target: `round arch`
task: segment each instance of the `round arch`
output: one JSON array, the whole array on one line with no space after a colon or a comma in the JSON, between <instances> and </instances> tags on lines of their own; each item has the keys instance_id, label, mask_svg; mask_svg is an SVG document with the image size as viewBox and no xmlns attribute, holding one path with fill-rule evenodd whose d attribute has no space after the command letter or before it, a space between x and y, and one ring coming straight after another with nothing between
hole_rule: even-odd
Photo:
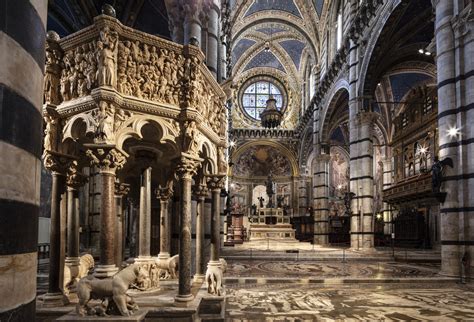
<instances>
[{"instance_id":1,"label":"round arch","mask_svg":"<svg viewBox=\"0 0 474 322\"><path fill-rule=\"evenodd\" d=\"M291 150L290 150L282 144L278 142L274 141L266 140L259 140L255 141L247 142L237 148L232 154L232 160L237 160L245 151L251 147L258 145L269 146L277 149L287 158L290 163L292 176L297 177L299 174L299 169L298 164L294 155ZM233 170L231 167L229 176L233 176Z\"/></svg>"}]
</instances>

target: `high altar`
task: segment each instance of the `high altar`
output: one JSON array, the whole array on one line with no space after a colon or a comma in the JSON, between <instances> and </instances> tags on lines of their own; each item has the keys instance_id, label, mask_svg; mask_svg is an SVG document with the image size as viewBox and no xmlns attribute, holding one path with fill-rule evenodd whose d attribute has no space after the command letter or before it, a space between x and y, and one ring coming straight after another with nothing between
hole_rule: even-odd
<instances>
[{"instance_id":1,"label":"high altar","mask_svg":"<svg viewBox=\"0 0 474 322\"><path fill-rule=\"evenodd\" d=\"M295 236L295 231L292 227L289 216L285 216L282 208L261 208L256 212L257 214L249 218L250 226L250 241L265 239L276 239L282 241L296 241Z\"/></svg>"}]
</instances>

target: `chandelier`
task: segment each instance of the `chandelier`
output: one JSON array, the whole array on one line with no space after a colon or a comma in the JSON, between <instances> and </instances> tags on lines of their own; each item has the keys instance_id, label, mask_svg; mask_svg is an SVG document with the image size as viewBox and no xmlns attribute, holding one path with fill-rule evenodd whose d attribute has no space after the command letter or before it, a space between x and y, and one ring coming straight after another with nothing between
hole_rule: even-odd
<instances>
[{"instance_id":1,"label":"chandelier","mask_svg":"<svg viewBox=\"0 0 474 322\"><path fill-rule=\"evenodd\" d=\"M283 113L277 109L276 104L276 99L270 94L269 98L266 102L266 106L264 110L260 115L261 121L262 126L266 128L273 128L277 127L281 124L282 116L283 118Z\"/></svg>"}]
</instances>

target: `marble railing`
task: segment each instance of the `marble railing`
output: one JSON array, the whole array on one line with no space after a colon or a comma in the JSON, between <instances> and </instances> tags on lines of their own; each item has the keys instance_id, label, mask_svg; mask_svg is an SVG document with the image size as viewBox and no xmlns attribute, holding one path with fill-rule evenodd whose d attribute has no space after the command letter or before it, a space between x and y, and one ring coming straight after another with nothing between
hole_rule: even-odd
<instances>
[{"instance_id":1,"label":"marble railing","mask_svg":"<svg viewBox=\"0 0 474 322\"><path fill-rule=\"evenodd\" d=\"M57 106L58 111L64 110L85 100L89 96L94 97L98 89L108 92L129 107L139 106L152 112L154 108L174 119L179 115L192 116L198 124L203 124L218 137L224 137L226 128L225 94L204 63L204 55L197 46L183 46L131 28L123 25L115 18L103 14L94 19L94 24L82 30L61 39L53 32L48 33L46 59L45 84L44 101L49 105Z\"/></svg>"}]
</instances>

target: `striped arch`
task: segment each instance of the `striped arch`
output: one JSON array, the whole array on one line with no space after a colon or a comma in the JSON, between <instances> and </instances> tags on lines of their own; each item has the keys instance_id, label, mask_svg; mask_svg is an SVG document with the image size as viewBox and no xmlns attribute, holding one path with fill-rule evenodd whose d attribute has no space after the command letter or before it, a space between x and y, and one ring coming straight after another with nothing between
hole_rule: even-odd
<instances>
[{"instance_id":1,"label":"striped arch","mask_svg":"<svg viewBox=\"0 0 474 322\"><path fill-rule=\"evenodd\" d=\"M346 79L339 79L333 86L329 93L327 102L329 102L325 107L322 112L320 116L320 122L321 126L320 131L320 142L325 142L329 140L330 122L331 117L334 112L336 108L336 104L338 100L344 91L349 92L349 84Z\"/></svg>"}]
</instances>

